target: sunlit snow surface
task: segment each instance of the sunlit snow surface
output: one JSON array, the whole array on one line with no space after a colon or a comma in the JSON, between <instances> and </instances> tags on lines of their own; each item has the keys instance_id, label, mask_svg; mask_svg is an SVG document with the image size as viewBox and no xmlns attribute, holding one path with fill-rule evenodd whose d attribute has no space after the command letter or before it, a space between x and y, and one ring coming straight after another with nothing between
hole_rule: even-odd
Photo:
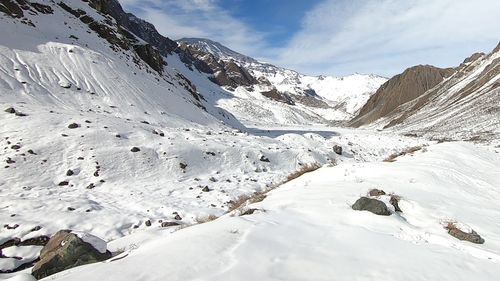
<instances>
[{"instance_id":1,"label":"sunlit snow surface","mask_svg":"<svg viewBox=\"0 0 500 281\"><path fill-rule=\"evenodd\" d=\"M464 143L446 143L429 146L426 150L398 158L397 162L344 163L334 167L326 167L299 178L270 193L264 201L250 206L263 210L247 216L226 216L212 222L174 231L158 231L133 235L111 242L111 247L130 249L124 259L76 268L57 274L46 280L308 280L495 280L500 272L500 231L498 223L500 208L498 204L500 179L500 155L491 149ZM401 196L400 206L404 213L387 216L377 216L368 212L351 210L350 205L372 188L378 188ZM457 240L447 234L442 222L453 220L470 226L486 240L485 244L477 245Z\"/></svg>"}]
</instances>

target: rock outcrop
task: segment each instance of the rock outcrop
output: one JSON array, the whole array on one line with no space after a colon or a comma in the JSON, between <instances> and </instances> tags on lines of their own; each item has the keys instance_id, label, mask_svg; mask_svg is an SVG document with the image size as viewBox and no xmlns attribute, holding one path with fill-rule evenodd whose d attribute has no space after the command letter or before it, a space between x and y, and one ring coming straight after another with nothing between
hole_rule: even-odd
<instances>
[{"instance_id":1,"label":"rock outcrop","mask_svg":"<svg viewBox=\"0 0 500 281\"><path fill-rule=\"evenodd\" d=\"M368 124L381 118L388 116L399 106L420 96L441 82L455 72L452 68L443 69L428 65L419 65L407 69L402 73L395 76L382 85L361 109L358 115L351 122L352 126L357 127Z\"/></svg>"},{"instance_id":2,"label":"rock outcrop","mask_svg":"<svg viewBox=\"0 0 500 281\"><path fill-rule=\"evenodd\" d=\"M103 261L111 257L111 253L106 250L106 243L98 238L88 234L82 234L74 233L68 230L61 230L52 236L40 253L40 259L35 265L32 270L32 274L36 279L41 279L61 271L81 265Z\"/></svg>"},{"instance_id":3,"label":"rock outcrop","mask_svg":"<svg viewBox=\"0 0 500 281\"><path fill-rule=\"evenodd\" d=\"M233 60L223 60L219 59L212 54L206 53L203 49L199 49L196 45L189 45L185 43L181 43L179 49L183 51L181 58L189 67L195 66L201 72L213 75L211 79L213 82L221 86L228 86L232 88L235 88L239 86L249 86L257 84L258 82L245 68L238 64Z\"/></svg>"}]
</instances>

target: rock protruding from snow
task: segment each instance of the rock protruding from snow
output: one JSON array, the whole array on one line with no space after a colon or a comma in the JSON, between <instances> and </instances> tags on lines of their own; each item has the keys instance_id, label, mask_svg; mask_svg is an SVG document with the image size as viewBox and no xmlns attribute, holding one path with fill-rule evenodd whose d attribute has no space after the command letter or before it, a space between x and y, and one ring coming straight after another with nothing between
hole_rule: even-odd
<instances>
[{"instance_id":1,"label":"rock protruding from snow","mask_svg":"<svg viewBox=\"0 0 500 281\"><path fill-rule=\"evenodd\" d=\"M93 263L105 260L111 257L111 253L106 250L106 242L95 236L86 233L72 232L68 230L61 230L54 235L40 252L40 261L36 263L32 270L32 274L35 278L40 279L70 268L86 264Z\"/></svg>"},{"instance_id":2,"label":"rock protruding from snow","mask_svg":"<svg viewBox=\"0 0 500 281\"><path fill-rule=\"evenodd\" d=\"M338 145L334 145L333 147L333 151L338 155L342 155L343 150L342 147L343 146Z\"/></svg>"},{"instance_id":3,"label":"rock protruding from snow","mask_svg":"<svg viewBox=\"0 0 500 281\"><path fill-rule=\"evenodd\" d=\"M352 206L353 211L354 210L363 211L368 211L377 215L387 216L391 215L391 213L388 209L386 204L383 202L379 200L365 197L362 197L356 201Z\"/></svg>"},{"instance_id":4,"label":"rock protruding from snow","mask_svg":"<svg viewBox=\"0 0 500 281\"><path fill-rule=\"evenodd\" d=\"M485 241L477 232L472 229L465 229L468 231L466 231L460 228L464 228L456 225L458 224L453 223L449 223L446 227L447 231L448 229L448 234L460 240L465 241L466 241L477 244L483 244Z\"/></svg>"},{"instance_id":5,"label":"rock protruding from snow","mask_svg":"<svg viewBox=\"0 0 500 281\"><path fill-rule=\"evenodd\" d=\"M368 194L370 195L368 196L375 196L373 197L379 196L386 195L386 192L382 190L377 189L374 189L370 190Z\"/></svg>"}]
</instances>

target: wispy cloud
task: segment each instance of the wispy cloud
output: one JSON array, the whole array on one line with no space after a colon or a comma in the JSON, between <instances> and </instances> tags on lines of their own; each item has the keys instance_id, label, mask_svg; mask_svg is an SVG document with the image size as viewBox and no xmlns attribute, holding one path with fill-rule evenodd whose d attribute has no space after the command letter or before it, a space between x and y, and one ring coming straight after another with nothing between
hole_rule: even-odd
<instances>
[{"instance_id":1,"label":"wispy cloud","mask_svg":"<svg viewBox=\"0 0 500 281\"><path fill-rule=\"evenodd\" d=\"M347 1L329 0L323 2L307 13L301 28L293 37L289 45L276 52L275 61L290 67L313 73L332 73L373 72L388 75L396 74L409 66L417 64L433 64L441 66L457 65L461 59L479 49L486 50L493 48L500 38L500 22L498 18L500 11L500 1L494 0L367 0Z\"/></svg>"},{"instance_id":2,"label":"wispy cloud","mask_svg":"<svg viewBox=\"0 0 500 281\"><path fill-rule=\"evenodd\" d=\"M305 18L296 20L302 21L301 28L290 32L290 41L283 46L276 46L269 35L264 32L258 32L223 8L218 0L121 0L125 7L154 24L160 32L174 39L185 37L206 37L220 42L237 51L309 74L332 74L343 75L355 72L368 73L376 73L388 76L398 73L410 66L418 64L432 64L440 66L453 66L475 51L488 51L500 40L500 1L494 0L325 0L306 13Z\"/></svg>"},{"instance_id":3,"label":"wispy cloud","mask_svg":"<svg viewBox=\"0 0 500 281\"><path fill-rule=\"evenodd\" d=\"M238 19L234 17L226 10L219 6L218 0L148 0L144 1L132 0L121 1L127 10L131 10L140 17L154 24L159 32L173 39L179 39L183 37L201 37L211 39L219 42L247 55L257 55L258 51L265 48L265 34L254 30Z\"/></svg>"}]
</instances>

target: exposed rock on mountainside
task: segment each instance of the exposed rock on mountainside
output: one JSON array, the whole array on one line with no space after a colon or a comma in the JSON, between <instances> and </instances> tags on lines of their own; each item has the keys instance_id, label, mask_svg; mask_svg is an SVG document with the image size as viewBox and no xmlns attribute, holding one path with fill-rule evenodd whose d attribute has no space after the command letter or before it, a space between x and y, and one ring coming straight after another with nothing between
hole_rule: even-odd
<instances>
[{"instance_id":1,"label":"exposed rock on mountainside","mask_svg":"<svg viewBox=\"0 0 500 281\"><path fill-rule=\"evenodd\" d=\"M141 19L130 13L125 13L118 1L114 0L89 0L90 5L100 12L111 15L118 23L122 27L128 30L143 40L147 42L159 50L161 54L165 56L172 53L177 47L177 43L168 38L163 36L157 32L156 28L152 24Z\"/></svg>"},{"instance_id":2,"label":"exposed rock on mountainside","mask_svg":"<svg viewBox=\"0 0 500 281\"><path fill-rule=\"evenodd\" d=\"M389 115L399 106L418 97L441 82L455 71L451 68L443 69L428 65L420 65L409 68L402 73L393 77L381 86L377 91L367 102L361 109L358 116L351 121L351 125L357 127L367 124Z\"/></svg>"},{"instance_id":3,"label":"exposed rock on mountainside","mask_svg":"<svg viewBox=\"0 0 500 281\"><path fill-rule=\"evenodd\" d=\"M373 125L402 131L409 134L420 136L424 135L431 138L479 141L500 141L500 46L499 44L490 54L477 53L466 59L448 78L421 94L405 103L400 104L396 101L397 108L388 113L385 117L373 123ZM389 102L390 97L396 100L401 98L401 92L386 92L384 86L390 85L389 81L381 88L357 118L353 120L352 124L357 125L366 124L370 121L374 121L368 108L373 107L373 113L380 107L384 107L384 101ZM401 81L399 88L407 88L411 86L411 81ZM448 70L443 73L448 76Z\"/></svg>"},{"instance_id":4,"label":"exposed rock on mountainside","mask_svg":"<svg viewBox=\"0 0 500 281\"><path fill-rule=\"evenodd\" d=\"M163 71L163 59L159 51L150 45L140 41L137 37L122 27L124 26L119 21L116 26L108 16L103 22L97 21L81 9L74 9L63 2L59 2L58 5L69 13L78 18L101 37L105 39L110 43L119 47L125 50L132 49L135 51L139 58L148 64L153 69L160 73ZM112 10L114 16L115 17L121 19L129 18L122 15L125 15L118 2L111 0L109 1L90 1L89 5L95 8L100 12L107 16ZM121 20L126 24L127 27L130 26L129 22ZM111 11L109 7L113 7Z\"/></svg>"},{"instance_id":5,"label":"exposed rock on mountainside","mask_svg":"<svg viewBox=\"0 0 500 281\"><path fill-rule=\"evenodd\" d=\"M192 38L185 38L179 40L183 61L191 67L196 67L199 71L213 75L212 80L219 85L226 86L228 90L234 91L241 86L243 94L253 96L259 94L269 99L287 104L291 106L300 105L304 106L318 115L329 120L342 120L349 119L364 103L369 97L386 79L378 76L357 74L342 78L318 76L306 76L295 71L286 69L262 62L234 51L217 42L208 39Z\"/></svg>"},{"instance_id":6,"label":"exposed rock on mountainside","mask_svg":"<svg viewBox=\"0 0 500 281\"><path fill-rule=\"evenodd\" d=\"M233 59L226 60L222 60L210 53L204 52L204 49L198 49L195 44L193 46L182 43L180 45L180 49L184 51L183 61L189 65L194 65L199 70L205 73L213 75L212 81L221 86L228 86L234 88L241 86L250 86L258 83L257 81L253 76L249 74L247 70L236 63Z\"/></svg>"}]
</instances>

